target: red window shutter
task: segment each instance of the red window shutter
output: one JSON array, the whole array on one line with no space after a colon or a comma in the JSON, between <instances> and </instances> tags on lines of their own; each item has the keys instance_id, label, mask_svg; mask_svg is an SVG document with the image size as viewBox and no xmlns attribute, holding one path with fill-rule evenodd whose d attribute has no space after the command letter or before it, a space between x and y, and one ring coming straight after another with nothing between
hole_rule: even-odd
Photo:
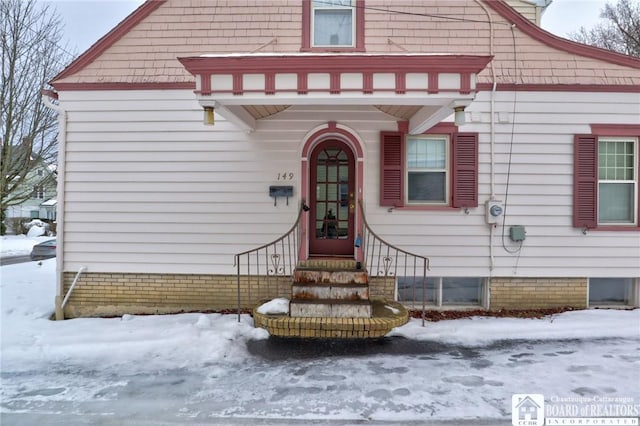
<instances>
[{"instance_id":1,"label":"red window shutter","mask_svg":"<svg viewBox=\"0 0 640 426\"><path fill-rule=\"evenodd\" d=\"M380 165L381 163L380 178L380 206L392 206L399 207L404 205L404 134L401 132L381 132L381 145L380 150L381 154Z\"/></svg>"},{"instance_id":2,"label":"red window shutter","mask_svg":"<svg viewBox=\"0 0 640 426\"><path fill-rule=\"evenodd\" d=\"M453 164L452 168L453 172L452 181L452 207L478 207L478 133L458 133L453 135Z\"/></svg>"},{"instance_id":3,"label":"red window shutter","mask_svg":"<svg viewBox=\"0 0 640 426\"><path fill-rule=\"evenodd\" d=\"M574 227L583 228L595 228L597 225L597 197L598 175L598 158L597 137L594 135L575 135L574 144Z\"/></svg>"}]
</instances>

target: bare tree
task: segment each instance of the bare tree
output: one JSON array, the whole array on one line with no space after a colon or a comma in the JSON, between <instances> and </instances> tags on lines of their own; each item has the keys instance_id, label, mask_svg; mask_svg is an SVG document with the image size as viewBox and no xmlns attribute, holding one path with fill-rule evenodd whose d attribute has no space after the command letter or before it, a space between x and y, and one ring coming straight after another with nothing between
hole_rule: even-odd
<instances>
[{"instance_id":1,"label":"bare tree","mask_svg":"<svg viewBox=\"0 0 640 426\"><path fill-rule=\"evenodd\" d=\"M633 56L640 57L640 1L636 0L620 0L614 5L607 3L601 12L600 17L606 20L589 29L581 27L579 31L569 34L570 38L576 41Z\"/></svg>"},{"instance_id":2,"label":"bare tree","mask_svg":"<svg viewBox=\"0 0 640 426\"><path fill-rule=\"evenodd\" d=\"M54 164L57 153L57 115L42 104L40 92L63 67L69 56L59 43L62 37L62 25L58 16L45 4L31 0L0 0L0 45L2 53L2 77L0 83L1 119L0 211L3 220L7 207L23 203L32 196L34 185L45 185L49 182L38 181L31 182L33 169L42 165ZM46 172L41 179L51 179L52 174ZM0 234L4 234L5 228L3 221Z\"/></svg>"}]
</instances>

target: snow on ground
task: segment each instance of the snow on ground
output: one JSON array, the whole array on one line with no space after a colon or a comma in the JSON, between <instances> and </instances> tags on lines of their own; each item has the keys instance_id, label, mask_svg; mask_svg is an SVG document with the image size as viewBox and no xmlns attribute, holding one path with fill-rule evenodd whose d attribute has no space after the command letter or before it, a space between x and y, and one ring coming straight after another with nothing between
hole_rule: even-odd
<instances>
[{"instance_id":1,"label":"snow on ground","mask_svg":"<svg viewBox=\"0 0 640 426\"><path fill-rule=\"evenodd\" d=\"M4 257L7 256L29 255L34 245L53 238L55 237L43 236L38 236L28 237L24 235L9 235L0 237L0 256Z\"/></svg>"},{"instance_id":2,"label":"snow on ground","mask_svg":"<svg viewBox=\"0 0 640 426\"><path fill-rule=\"evenodd\" d=\"M261 424L270 419L276 424L303 424L321 419L335 425L353 422L417 422L458 419L449 424L510 424L512 393L541 393L548 397L625 397L640 405L640 310L590 310L569 312L540 319L487 318L483 317L430 323L423 328L419 319L393 331L390 338L380 342L304 344L269 339L266 331L254 328L250 316L210 314L190 314L151 316L126 315L122 317L50 321L55 293L55 259L0 267L1 357L0 423L11 424Z\"/></svg>"}]
</instances>

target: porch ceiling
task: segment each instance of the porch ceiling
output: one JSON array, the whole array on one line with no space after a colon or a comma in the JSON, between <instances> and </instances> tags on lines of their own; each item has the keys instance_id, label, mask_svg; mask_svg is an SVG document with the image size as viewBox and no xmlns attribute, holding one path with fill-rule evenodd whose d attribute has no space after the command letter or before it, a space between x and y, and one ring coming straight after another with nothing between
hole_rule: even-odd
<instances>
[{"instance_id":1,"label":"porch ceiling","mask_svg":"<svg viewBox=\"0 0 640 426\"><path fill-rule=\"evenodd\" d=\"M408 121L423 107L414 105L374 105L375 108L381 111L400 120ZM292 105L245 105L244 108L255 120L266 118L288 109Z\"/></svg>"}]
</instances>

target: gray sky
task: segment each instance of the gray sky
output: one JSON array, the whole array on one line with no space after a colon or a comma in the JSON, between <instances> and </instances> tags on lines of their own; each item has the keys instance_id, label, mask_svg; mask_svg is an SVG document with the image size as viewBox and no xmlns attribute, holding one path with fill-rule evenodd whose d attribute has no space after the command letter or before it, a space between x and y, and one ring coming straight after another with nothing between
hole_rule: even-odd
<instances>
[{"instance_id":1,"label":"gray sky","mask_svg":"<svg viewBox=\"0 0 640 426\"><path fill-rule=\"evenodd\" d=\"M56 8L63 21L64 29L68 39L69 50L82 53L134 10L143 3L143 0L43 0ZM580 26L591 27L598 21L600 11L606 2L605 0L554 0L544 13L542 21L543 28L557 35L564 37L569 33L578 30ZM617 0L610 0L612 4Z\"/></svg>"}]
</instances>

